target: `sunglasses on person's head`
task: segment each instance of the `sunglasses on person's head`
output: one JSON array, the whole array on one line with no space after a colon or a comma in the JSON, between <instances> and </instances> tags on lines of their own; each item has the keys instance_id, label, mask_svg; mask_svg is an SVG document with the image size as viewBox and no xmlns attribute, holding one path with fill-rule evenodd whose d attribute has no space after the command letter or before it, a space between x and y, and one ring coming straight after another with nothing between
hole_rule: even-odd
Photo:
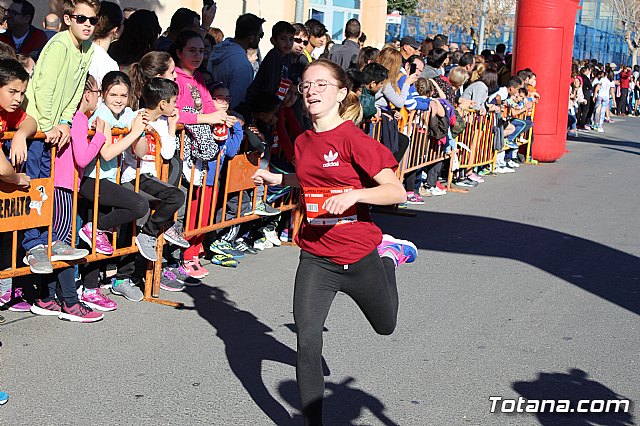
<instances>
[{"instance_id":1,"label":"sunglasses on person's head","mask_svg":"<svg viewBox=\"0 0 640 426\"><path fill-rule=\"evenodd\" d=\"M299 38L295 38L293 39L295 43L301 43L306 46L307 46L309 42L310 41Z\"/></svg>"},{"instance_id":2,"label":"sunglasses on person's head","mask_svg":"<svg viewBox=\"0 0 640 426\"><path fill-rule=\"evenodd\" d=\"M78 24L83 24L88 20L90 24L94 26L98 23L99 19L97 16L89 17L82 15L68 15L72 18L75 19Z\"/></svg>"}]
</instances>

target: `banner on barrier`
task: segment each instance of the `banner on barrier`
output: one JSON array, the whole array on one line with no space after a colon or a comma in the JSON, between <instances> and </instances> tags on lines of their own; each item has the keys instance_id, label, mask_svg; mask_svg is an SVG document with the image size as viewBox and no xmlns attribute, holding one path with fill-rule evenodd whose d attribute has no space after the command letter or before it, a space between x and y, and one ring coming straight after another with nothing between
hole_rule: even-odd
<instances>
[{"instance_id":1,"label":"banner on barrier","mask_svg":"<svg viewBox=\"0 0 640 426\"><path fill-rule=\"evenodd\" d=\"M53 209L53 178L31 180L30 188L18 188L14 185L10 185L5 183L0 183L0 232L9 232L13 231L46 226L50 226Z\"/></svg>"}]
</instances>

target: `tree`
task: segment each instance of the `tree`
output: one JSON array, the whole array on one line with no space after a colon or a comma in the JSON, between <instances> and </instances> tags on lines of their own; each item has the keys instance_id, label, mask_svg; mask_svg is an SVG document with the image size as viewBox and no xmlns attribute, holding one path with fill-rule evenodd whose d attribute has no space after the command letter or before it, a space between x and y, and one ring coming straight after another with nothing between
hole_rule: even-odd
<instances>
[{"instance_id":1,"label":"tree","mask_svg":"<svg viewBox=\"0 0 640 426\"><path fill-rule=\"evenodd\" d=\"M436 22L442 25L445 32L449 32L455 29L466 31L477 44L480 17L482 8L482 0L419 0L418 9L420 16L432 22ZM516 0L485 0L487 4L487 11L485 23L485 33L487 37L500 35L502 31L513 27L513 15L515 11Z\"/></svg>"},{"instance_id":2,"label":"tree","mask_svg":"<svg viewBox=\"0 0 640 426\"><path fill-rule=\"evenodd\" d=\"M621 29L625 42L626 42L632 57L632 66L635 66L638 62L638 50L640 46L640 0L611 0L615 11L619 18Z\"/></svg>"},{"instance_id":3,"label":"tree","mask_svg":"<svg viewBox=\"0 0 640 426\"><path fill-rule=\"evenodd\" d=\"M387 5L387 12L390 13L394 11L400 11L403 15L408 16L415 15L419 0L388 0Z\"/></svg>"}]
</instances>

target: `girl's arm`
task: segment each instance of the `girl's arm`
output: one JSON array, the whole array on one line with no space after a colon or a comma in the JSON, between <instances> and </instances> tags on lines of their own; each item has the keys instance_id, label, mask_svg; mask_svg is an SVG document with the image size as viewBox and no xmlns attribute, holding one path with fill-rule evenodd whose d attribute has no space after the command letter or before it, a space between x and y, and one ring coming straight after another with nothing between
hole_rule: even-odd
<instances>
[{"instance_id":1,"label":"girl's arm","mask_svg":"<svg viewBox=\"0 0 640 426\"><path fill-rule=\"evenodd\" d=\"M135 142L139 140L147 124L147 120L143 114L144 113L139 113L133 120L129 134L114 143L105 143L100 151L101 157L108 161L115 158L127 149ZM147 145L145 144L137 144L140 145Z\"/></svg>"},{"instance_id":2,"label":"girl's arm","mask_svg":"<svg viewBox=\"0 0 640 426\"><path fill-rule=\"evenodd\" d=\"M265 184L270 185L281 185L295 187L300 187L300 186L296 173L288 174L276 174L264 169L258 169L252 176L255 185L260 186Z\"/></svg>"},{"instance_id":3,"label":"girl's arm","mask_svg":"<svg viewBox=\"0 0 640 426\"><path fill-rule=\"evenodd\" d=\"M35 119L27 115L25 119L17 125L17 130L11 143L11 150L10 154L12 162L16 165L24 163L27 158L27 138L31 137L37 132L37 123Z\"/></svg>"},{"instance_id":4,"label":"girl's arm","mask_svg":"<svg viewBox=\"0 0 640 426\"><path fill-rule=\"evenodd\" d=\"M71 138L74 160L78 167L84 168L96 157L106 140L104 133L104 121L98 117L96 120L96 133L87 145L88 129L89 131L88 120L84 113L77 111L74 116L71 131Z\"/></svg>"},{"instance_id":5,"label":"girl's arm","mask_svg":"<svg viewBox=\"0 0 640 426\"><path fill-rule=\"evenodd\" d=\"M407 197L406 192L396 175L390 168L385 168L373 177L378 186L371 188L364 188L333 196L326 201L324 207L328 213L335 214L341 214L349 208L358 203L363 203L375 205L391 205L405 202Z\"/></svg>"}]
</instances>

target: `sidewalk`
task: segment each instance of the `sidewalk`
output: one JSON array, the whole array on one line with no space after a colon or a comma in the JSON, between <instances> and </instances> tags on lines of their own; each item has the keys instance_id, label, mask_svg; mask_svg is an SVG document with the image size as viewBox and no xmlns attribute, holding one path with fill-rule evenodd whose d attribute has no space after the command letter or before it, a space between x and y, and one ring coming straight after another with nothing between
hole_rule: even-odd
<instances>
[{"instance_id":1,"label":"sidewalk","mask_svg":"<svg viewBox=\"0 0 640 426\"><path fill-rule=\"evenodd\" d=\"M491 414L489 397L556 399L612 399L616 394L638 401L640 330L640 215L638 211L638 174L640 118L620 118L602 134L593 133L568 142L568 152L558 163L521 167L517 173L486 178L486 182L468 193L429 198L413 218L380 215L375 218L384 231L415 241L421 252L417 263L399 269L400 312L397 331L391 337L377 336L351 299L338 294L326 324L324 355L330 374L327 378L326 425L464 425L623 424L631 419L627 413L565 417L525 414ZM0 424L156 424L277 425L300 424L295 381L295 329L292 325L292 293L298 250L282 246L243 260L237 270L212 267L206 285L163 297L186 303L182 311L149 303L131 303L116 297L120 308L95 325L74 324L32 315L3 312L6 322L0 326L0 389L12 397L0 410Z\"/></svg>"}]
</instances>

